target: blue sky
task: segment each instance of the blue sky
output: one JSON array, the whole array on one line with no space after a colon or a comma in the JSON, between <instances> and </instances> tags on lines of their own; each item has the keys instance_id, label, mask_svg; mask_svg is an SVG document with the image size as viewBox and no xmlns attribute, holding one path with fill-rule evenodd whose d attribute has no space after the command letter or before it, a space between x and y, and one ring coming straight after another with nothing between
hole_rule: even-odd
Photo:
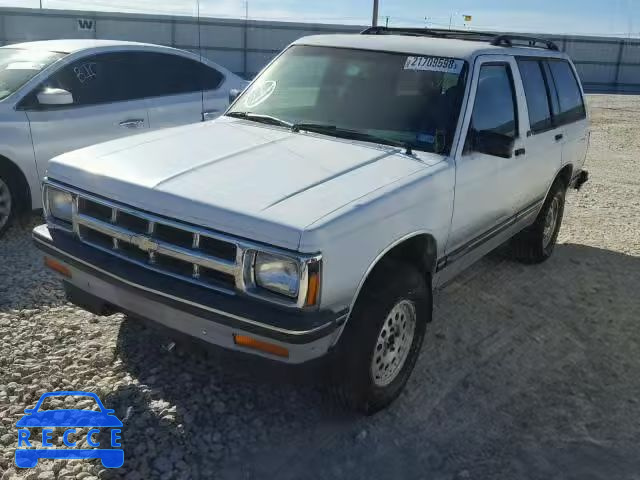
<instances>
[{"instance_id":1,"label":"blue sky","mask_svg":"<svg viewBox=\"0 0 640 480\"><path fill-rule=\"evenodd\" d=\"M513 0L450 0L446 2L423 0L380 0L380 22L384 24L388 15L390 26L429 26L447 27L451 18L455 27L464 27L463 14L473 15L473 20L467 27L482 29L503 29L517 31L586 34L640 36L640 0L537 0L533 1ZM248 0L250 18L295 21L363 24L370 22L371 0ZM44 8L59 8L173 14L196 14L196 0L42 0ZM201 0L200 8L203 15L225 17L244 17L246 0ZM40 0L0 0L0 6L38 7Z\"/></svg>"}]
</instances>

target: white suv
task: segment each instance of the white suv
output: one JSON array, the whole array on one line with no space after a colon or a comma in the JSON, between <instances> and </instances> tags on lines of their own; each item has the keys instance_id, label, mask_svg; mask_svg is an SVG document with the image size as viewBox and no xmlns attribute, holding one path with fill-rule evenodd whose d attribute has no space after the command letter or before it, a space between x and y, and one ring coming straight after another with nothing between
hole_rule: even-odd
<instances>
[{"instance_id":1,"label":"white suv","mask_svg":"<svg viewBox=\"0 0 640 480\"><path fill-rule=\"evenodd\" d=\"M216 118L228 107L230 90L244 88L247 82L222 67L192 53L163 46L107 40L82 40L76 39L32 42L0 47L0 237L8 227L11 219L16 213L42 207L40 185L49 159L67 151L112 139L150 130Z\"/></svg>"},{"instance_id":2,"label":"white suv","mask_svg":"<svg viewBox=\"0 0 640 480\"><path fill-rule=\"evenodd\" d=\"M60 156L51 162L45 186L46 223L32 233L49 266L62 275L69 300L95 313L124 312L151 319L213 344L295 364L326 356L331 362L342 399L369 414L389 404L402 390L416 362L432 312L432 289L443 285L463 269L507 240L511 242L515 257L525 262L542 262L551 255L561 223L566 191L588 180L583 169L589 134L583 94L573 65L552 43L532 39L445 31L372 29L361 34L304 37L283 51L217 121L110 142Z\"/></svg>"}]
</instances>

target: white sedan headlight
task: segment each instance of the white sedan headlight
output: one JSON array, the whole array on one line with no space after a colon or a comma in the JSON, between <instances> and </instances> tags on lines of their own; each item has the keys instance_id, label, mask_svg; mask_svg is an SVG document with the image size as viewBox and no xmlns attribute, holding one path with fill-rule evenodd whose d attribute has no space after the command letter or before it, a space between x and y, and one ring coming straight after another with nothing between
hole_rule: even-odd
<instances>
[{"instance_id":1,"label":"white sedan headlight","mask_svg":"<svg viewBox=\"0 0 640 480\"><path fill-rule=\"evenodd\" d=\"M256 284L260 287L279 294L285 295L292 298L297 298L300 285L300 274L298 262L290 258L261 252L257 252L255 259L254 271Z\"/></svg>"},{"instance_id":2,"label":"white sedan headlight","mask_svg":"<svg viewBox=\"0 0 640 480\"><path fill-rule=\"evenodd\" d=\"M71 193L48 186L46 189L48 211L50 215L56 219L71 223L72 221L72 197Z\"/></svg>"}]
</instances>

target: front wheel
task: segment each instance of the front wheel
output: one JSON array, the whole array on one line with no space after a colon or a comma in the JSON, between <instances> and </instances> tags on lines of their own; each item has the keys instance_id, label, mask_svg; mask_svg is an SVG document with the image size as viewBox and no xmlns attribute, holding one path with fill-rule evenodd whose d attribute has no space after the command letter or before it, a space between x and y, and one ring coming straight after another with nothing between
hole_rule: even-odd
<instances>
[{"instance_id":1,"label":"front wheel","mask_svg":"<svg viewBox=\"0 0 640 480\"><path fill-rule=\"evenodd\" d=\"M550 257L554 249L562 222L565 204L566 188L560 181L556 181L552 187L535 222L514 237L511 242L515 258L521 262L531 264L542 263Z\"/></svg>"},{"instance_id":2,"label":"front wheel","mask_svg":"<svg viewBox=\"0 0 640 480\"><path fill-rule=\"evenodd\" d=\"M416 269L403 263L389 262L382 266L367 283L356 304L335 352L334 365L336 388L340 401L349 407L365 414L370 415L386 407L398 397L404 388L416 363L424 338L427 324L431 319L432 310L431 291L428 279Z\"/></svg>"}]
</instances>

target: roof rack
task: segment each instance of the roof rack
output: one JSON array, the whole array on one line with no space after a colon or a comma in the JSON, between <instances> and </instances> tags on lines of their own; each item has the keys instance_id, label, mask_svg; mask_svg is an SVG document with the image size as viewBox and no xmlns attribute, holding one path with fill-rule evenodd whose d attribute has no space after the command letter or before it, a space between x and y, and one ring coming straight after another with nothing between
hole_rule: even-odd
<instances>
[{"instance_id":1,"label":"roof rack","mask_svg":"<svg viewBox=\"0 0 640 480\"><path fill-rule=\"evenodd\" d=\"M369 27L360 33L364 35L387 35L391 34L413 36L419 36L476 41L486 41L493 45L509 47L520 46L548 49L554 51L559 51L558 47L554 42L545 39L521 35L502 34L496 33L472 31L468 30L455 30L420 28L411 28L389 27L375 26L377 27Z\"/></svg>"},{"instance_id":2,"label":"roof rack","mask_svg":"<svg viewBox=\"0 0 640 480\"><path fill-rule=\"evenodd\" d=\"M491 45L512 47L515 46L525 46L535 48L545 48L554 51L559 51L558 46L552 41L544 39L533 37L518 35L502 34L504 35L499 35L494 38L491 43ZM525 42L524 44L514 44L514 41Z\"/></svg>"}]
</instances>

